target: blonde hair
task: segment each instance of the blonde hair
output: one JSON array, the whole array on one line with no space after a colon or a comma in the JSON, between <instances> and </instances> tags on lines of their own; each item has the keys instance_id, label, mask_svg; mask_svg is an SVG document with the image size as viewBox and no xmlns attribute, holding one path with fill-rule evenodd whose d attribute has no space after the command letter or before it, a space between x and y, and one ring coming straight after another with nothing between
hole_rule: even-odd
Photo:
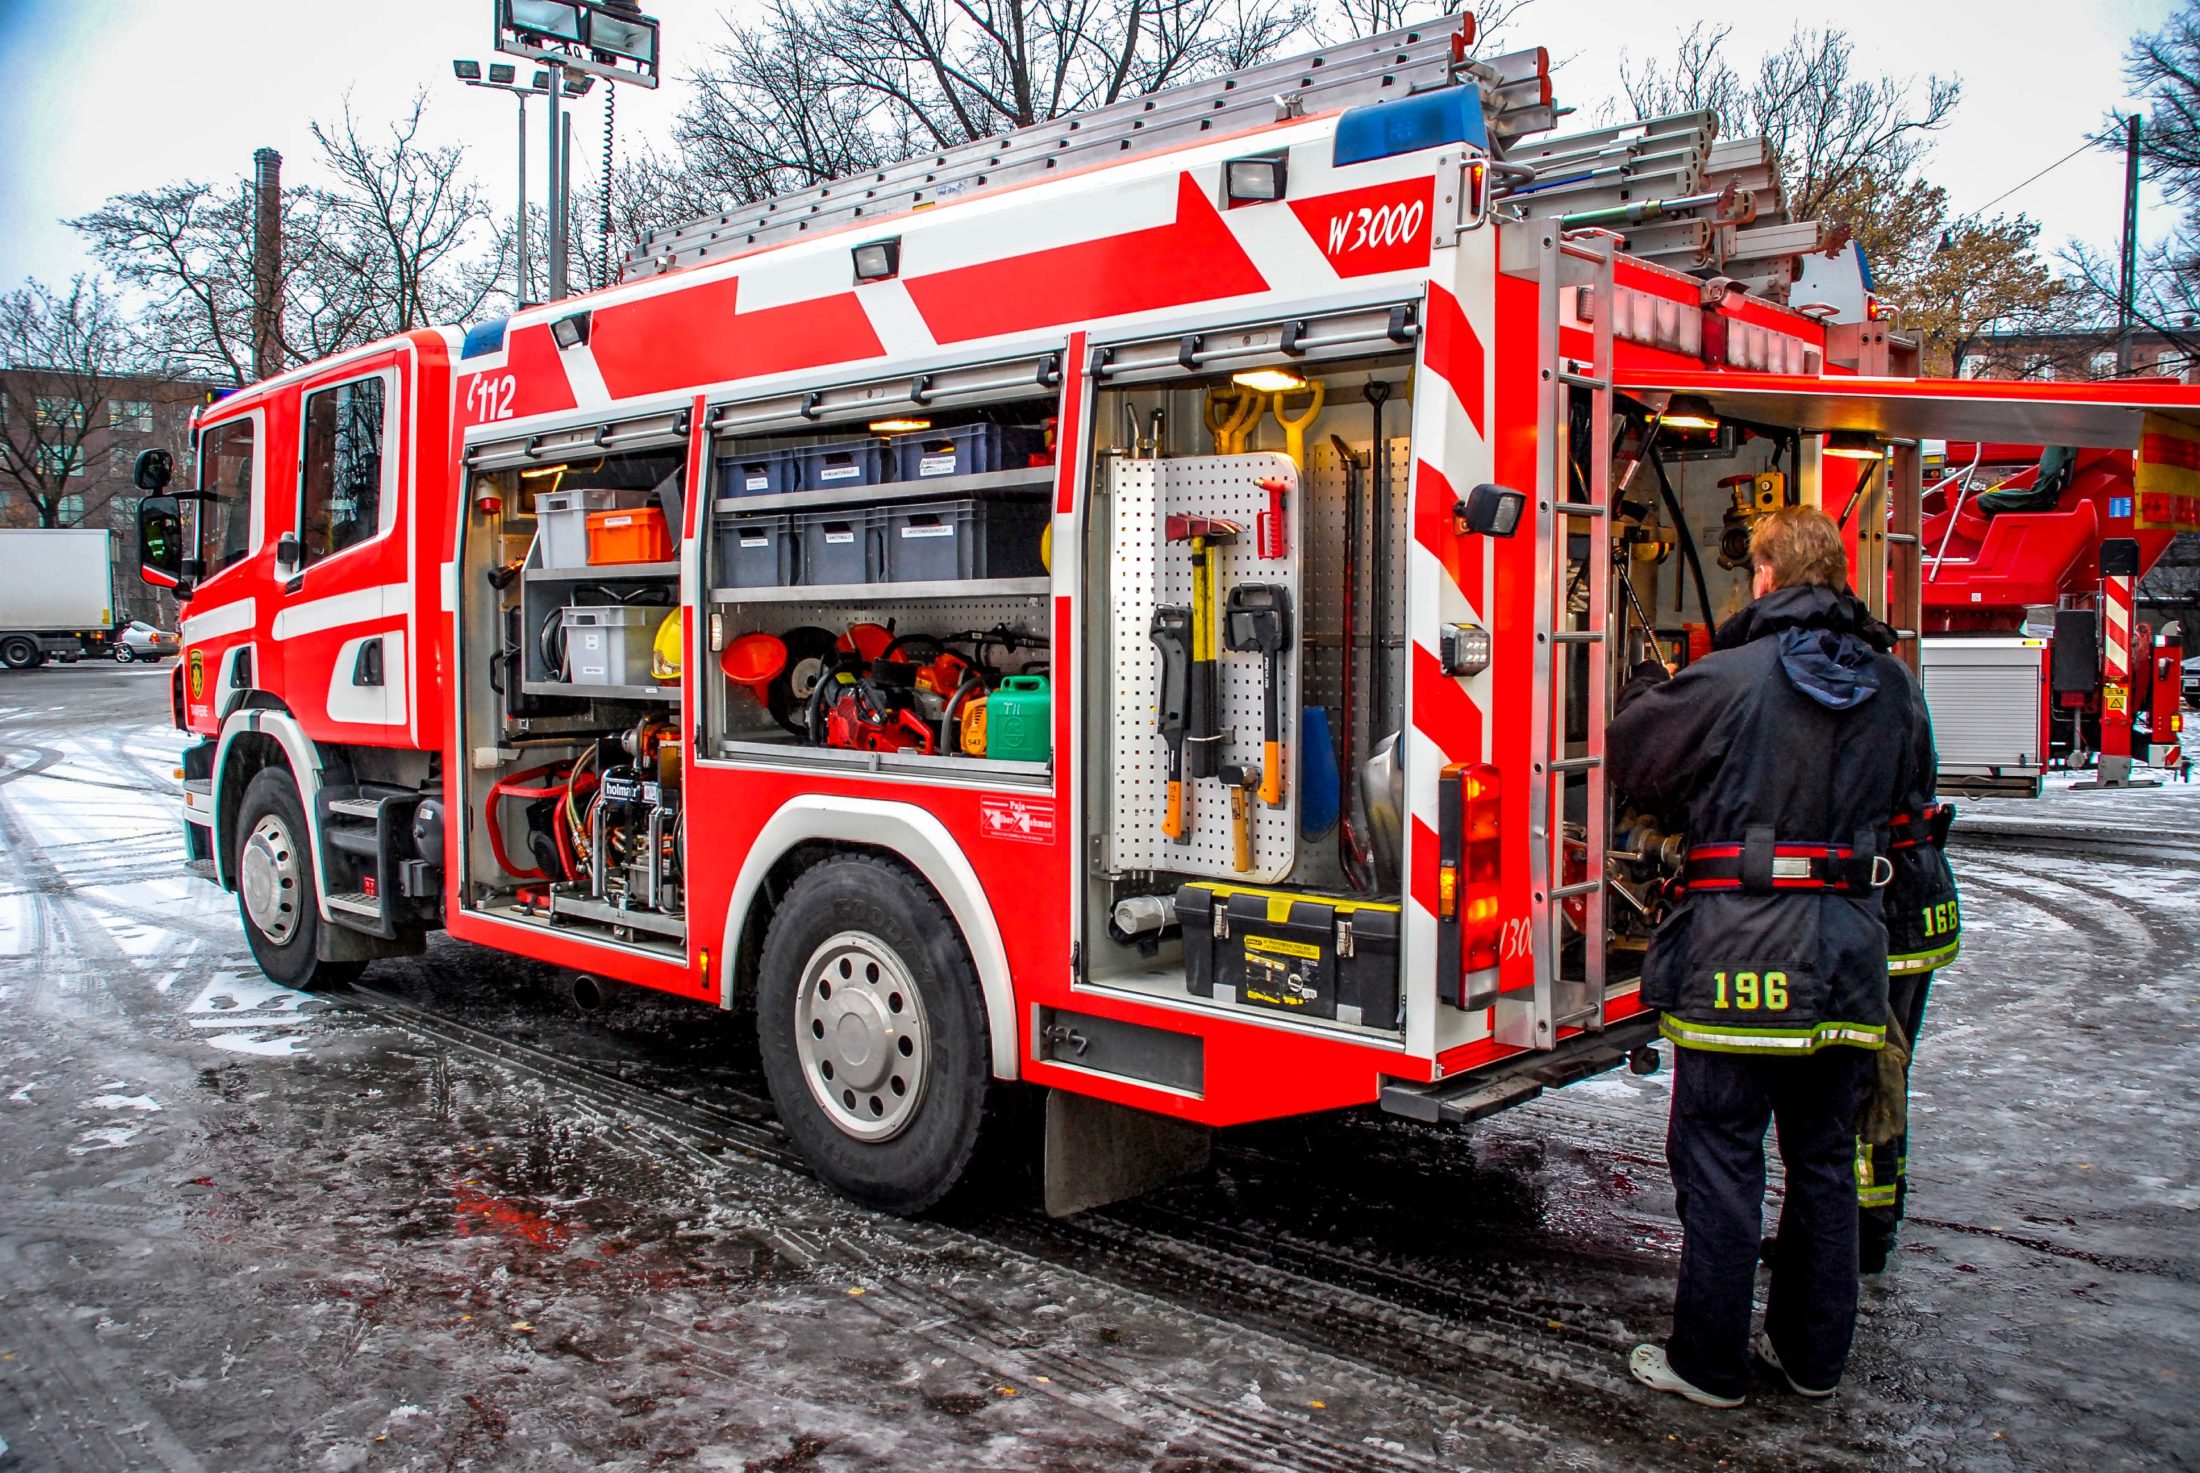
<instances>
[{"instance_id":1,"label":"blonde hair","mask_svg":"<svg viewBox=\"0 0 2200 1473\"><path fill-rule=\"evenodd\" d=\"M1775 589L1816 585L1839 590L1847 587L1848 569L1846 552L1841 533L1832 518L1816 508L1797 506L1778 509L1757 520L1751 539L1751 561L1772 571Z\"/></svg>"}]
</instances>

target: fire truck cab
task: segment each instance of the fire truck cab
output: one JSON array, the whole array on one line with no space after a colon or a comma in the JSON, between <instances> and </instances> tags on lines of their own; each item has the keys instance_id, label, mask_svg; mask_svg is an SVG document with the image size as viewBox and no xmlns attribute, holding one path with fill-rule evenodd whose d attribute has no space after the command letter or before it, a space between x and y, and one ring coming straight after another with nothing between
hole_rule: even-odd
<instances>
[{"instance_id":1,"label":"fire truck cab","mask_svg":"<svg viewBox=\"0 0 2200 1473\"><path fill-rule=\"evenodd\" d=\"M1951 413L1978 435L2045 412L2069 435L2135 444L2140 411L2107 395L2048 405L2019 385L1915 383L1884 323L1833 326L1725 277L1662 265L1631 235L1527 210L1632 135L1527 144L1550 104L1542 55L1469 62L1459 32L1404 32L1138 111L1135 148L1089 119L721 216L641 247L621 285L455 333L422 333L244 391L202 417L195 501L149 511L148 567L193 584L177 719L204 738L185 763L192 852L232 889L262 965L302 985L419 944L426 930L724 1007L753 1007L769 1086L791 1134L829 1183L889 1211L935 1203L967 1165L992 1088L1046 1086L1049 1205L1067 1211L1149 1185L1201 1159L1210 1127L1371 1103L1427 1121L1466 1121L1629 1059L1653 1068L1636 978L1678 842L1603 782L1603 735L1612 691L1637 659L1690 660L1748 596L1748 528L1777 505L1823 504L1854 538L1855 581L1915 640L1919 437Z\"/></svg>"}]
</instances>

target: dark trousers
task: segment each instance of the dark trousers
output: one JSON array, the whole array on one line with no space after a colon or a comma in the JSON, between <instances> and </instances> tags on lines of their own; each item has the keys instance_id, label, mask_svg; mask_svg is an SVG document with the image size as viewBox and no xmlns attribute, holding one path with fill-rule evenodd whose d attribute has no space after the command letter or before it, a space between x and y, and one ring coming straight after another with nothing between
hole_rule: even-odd
<instances>
[{"instance_id":1,"label":"dark trousers","mask_svg":"<svg viewBox=\"0 0 2200 1473\"><path fill-rule=\"evenodd\" d=\"M1875 1147L1858 1141L1857 1182L1860 1213L1860 1254L1867 1261L1884 1262L1895 1241L1906 1198L1907 1132ZM1890 1012L1909 1044L1913 1070L1920 1029L1933 972L1889 974Z\"/></svg>"},{"instance_id":2,"label":"dark trousers","mask_svg":"<svg viewBox=\"0 0 2200 1473\"><path fill-rule=\"evenodd\" d=\"M1831 1387L1840 1381L1851 1343L1858 1300L1858 1227L1853 1154L1858 1111L1875 1063L1873 1052L1850 1046L1832 1046L1800 1058L1758 1057L1677 1048L1668 1155L1684 1237L1668 1359L1675 1372L1707 1392L1742 1395L1752 1383L1750 1342L1752 1294L1761 1249L1765 1130L1775 1119L1786 1181L1765 1324L1788 1375L1804 1387Z\"/></svg>"}]
</instances>

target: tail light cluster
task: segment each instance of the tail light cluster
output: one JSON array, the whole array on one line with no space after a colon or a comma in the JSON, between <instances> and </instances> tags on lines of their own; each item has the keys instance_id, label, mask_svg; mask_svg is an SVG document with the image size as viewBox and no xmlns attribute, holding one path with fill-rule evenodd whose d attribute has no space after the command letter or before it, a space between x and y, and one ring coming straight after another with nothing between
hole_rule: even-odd
<instances>
[{"instance_id":1,"label":"tail light cluster","mask_svg":"<svg viewBox=\"0 0 2200 1473\"><path fill-rule=\"evenodd\" d=\"M1452 764L1440 774L1438 851L1439 991L1443 1000L1468 1011L1488 1007L1496 999L1501 948L1501 858L1500 783L1498 769L1490 764Z\"/></svg>"}]
</instances>

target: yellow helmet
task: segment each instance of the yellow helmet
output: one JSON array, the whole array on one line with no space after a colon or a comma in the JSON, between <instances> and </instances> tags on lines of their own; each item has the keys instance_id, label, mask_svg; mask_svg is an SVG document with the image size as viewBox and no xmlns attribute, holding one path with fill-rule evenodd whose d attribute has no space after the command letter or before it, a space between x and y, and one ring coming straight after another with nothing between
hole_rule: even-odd
<instances>
[{"instance_id":1,"label":"yellow helmet","mask_svg":"<svg viewBox=\"0 0 2200 1473\"><path fill-rule=\"evenodd\" d=\"M653 679L662 682L678 681L682 675L684 643L684 610L675 608L661 621L654 638L651 657L651 672Z\"/></svg>"}]
</instances>

